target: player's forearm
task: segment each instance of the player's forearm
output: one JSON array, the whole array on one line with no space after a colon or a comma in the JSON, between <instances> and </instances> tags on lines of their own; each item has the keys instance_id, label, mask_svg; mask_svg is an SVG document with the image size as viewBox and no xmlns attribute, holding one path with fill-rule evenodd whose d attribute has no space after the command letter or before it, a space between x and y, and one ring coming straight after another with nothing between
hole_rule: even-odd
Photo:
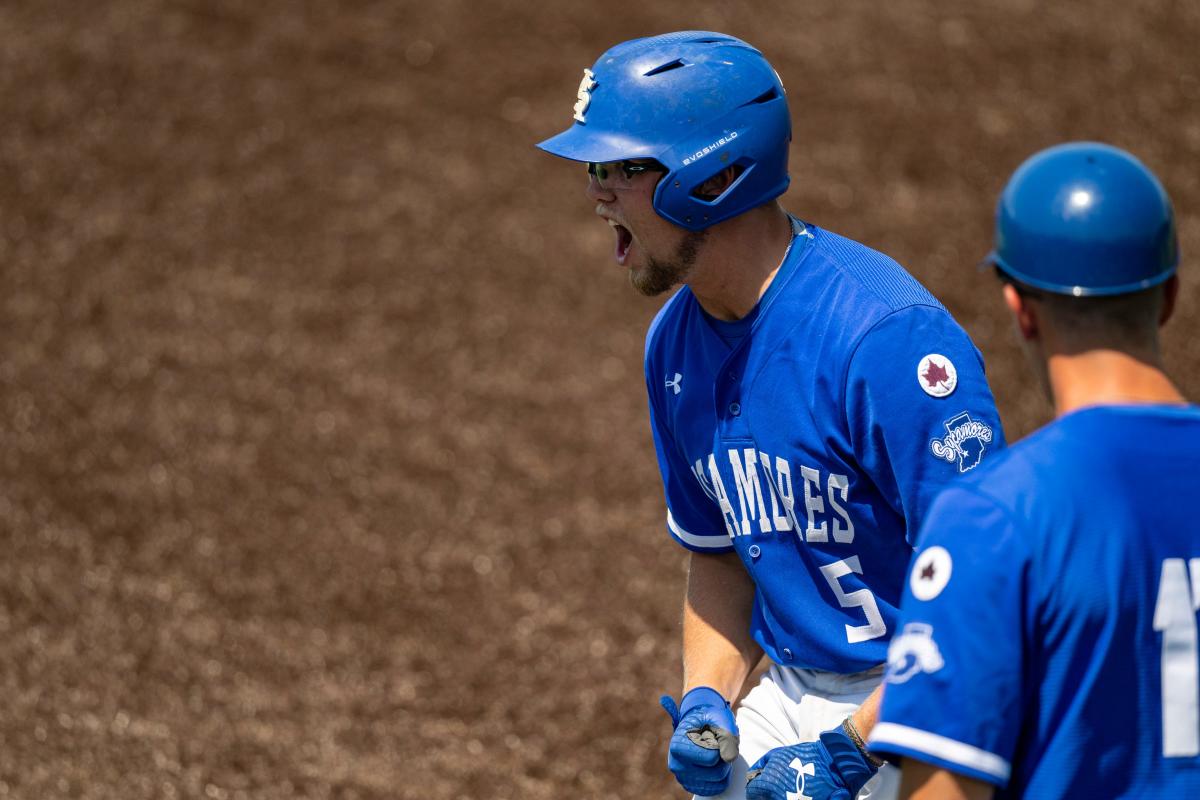
<instances>
[{"instance_id":1,"label":"player's forearm","mask_svg":"<svg viewBox=\"0 0 1200 800\"><path fill-rule=\"evenodd\" d=\"M685 636L685 640L690 640L691 644L684 647L684 693L697 686L707 686L716 690L731 703L739 697L745 680L762 654L752 646L742 650L719 638L714 638L706 634L703 638L695 636Z\"/></svg>"},{"instance_id":2,"label":"player's forearm","mask_svg":"<svg viewBox=\"0 0 1200 800\"><path fill-rule=\"evenodd\" d=\"M851 716L852 723L865 741L869 736L877 721L883 688L882 684L876 687Z\"/></svg>"},{"instance_id":3,"label":"player's forearm","mask_svg":"<svg viewBox=\"0 0 1200 800\"><path fill-rule=\"evenodd\" d=\"M751 616L754 598L754 586L737 554L716 555L692 554L687 593L684 607L683 632L684 692L698 686L708 686L718 691L731 702L736 699L747 676L761 656L761 650L750 634L748 622Z\"/></svg>"}]
</instances>

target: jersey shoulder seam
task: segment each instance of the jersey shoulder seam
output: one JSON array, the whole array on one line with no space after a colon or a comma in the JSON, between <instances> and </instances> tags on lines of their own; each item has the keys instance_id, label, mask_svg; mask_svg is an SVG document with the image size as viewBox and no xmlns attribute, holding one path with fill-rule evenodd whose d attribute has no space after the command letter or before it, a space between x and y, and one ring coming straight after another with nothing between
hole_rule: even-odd
<instances>
[{"instance_id":1,"label":"jersey shoulder seam","mask_svg":"<svg viewBox=\"0 0 1200 800\"><path fill-rule=\"evenodd\" d=\"M824 229L817 229L827 236L826 247L821 249L822 255L840 274L853 281L885 308L893 312L914 306L925 305L947 311L941 301L896 259L863 243ZM828 248L840 243L845 242L875 255L890 267L901 273L903 282L915 286L924 297L920 300L908 300L901 305L896 305L895 296L890 296L880 288L866 281L861 274L848 268L848 263L834 256Z\"/></svg>"},{"instance_id":2,"label":"jersey shoulder seam","mask_svg":"<svg viewBox=\"0 0 1200 800\"><path fill-rule=\"evenodd\" d=\"M929 308L947 317L957 326L957 322L944 306L925 303L915 304L905 305L891 310L881 316L859 334L851 347L843 369L843 373L840 383L840 393L839 404L842 408L843 418L847 430L850 431L847 402L849 373L857 354L868 337L881 325L897 315L914 308Z\"/></svg>"}]
</instances>

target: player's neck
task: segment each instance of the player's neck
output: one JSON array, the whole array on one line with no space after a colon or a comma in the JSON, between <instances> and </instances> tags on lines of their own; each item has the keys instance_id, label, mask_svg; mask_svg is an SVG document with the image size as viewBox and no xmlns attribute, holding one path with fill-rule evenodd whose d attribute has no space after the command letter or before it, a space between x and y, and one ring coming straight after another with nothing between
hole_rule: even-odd
<instances>
[{"instance_id":1,"label":"player's neck","mask_svg":"<svg viewBox=\"0 0 1200 800\"><path fill-rule=\"evenodd\" d=\"M791 222L785 211L775 202L714 226L706 240L700 256L687 281L692 293L707 313L720 320L733 321L746 317L765 292L779 269L791 238Z\"/></svg>"},{"instance_id":2,"label":"player's neck","mask_svg":"<svg viewBox=\"0 0 1200 800\"><path fill-rule=\"evenodd\" d=\"M1051 355L1048 361L1048 375L1057 415L1061 416L1084 407L1100 405L1159 404L1185 404L1187 400L1166 374L1156 353L1141 356L1115 350L1096 349L1069 354L1059 353Z\"/></svg>"}]
</instances>

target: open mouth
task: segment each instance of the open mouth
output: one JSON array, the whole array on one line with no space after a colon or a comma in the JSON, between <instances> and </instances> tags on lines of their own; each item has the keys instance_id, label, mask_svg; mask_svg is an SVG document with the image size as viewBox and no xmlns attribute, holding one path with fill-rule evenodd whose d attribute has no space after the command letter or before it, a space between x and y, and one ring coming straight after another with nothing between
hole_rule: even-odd
<instances>
[{"instance_id":1,"label":"open mouth","mask_svg":"<svg viewBox=\"0 0 1200 800\"><path fill-rule=\"evenodd\" d=\"M609 219L609 224L613 229L616 236L615 250L614 252L617 263L621 265L625 265L633 240L632 233L625 227Z\"/></svg>"}]
</instances>

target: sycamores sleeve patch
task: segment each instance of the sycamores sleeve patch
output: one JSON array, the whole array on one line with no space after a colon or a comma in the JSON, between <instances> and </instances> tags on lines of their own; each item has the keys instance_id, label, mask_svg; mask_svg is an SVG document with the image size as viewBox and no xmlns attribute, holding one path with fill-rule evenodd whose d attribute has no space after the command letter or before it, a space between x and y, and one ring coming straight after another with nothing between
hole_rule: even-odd
<instances>
[{"instance_id":1,"label":"sycamores sleeve patch","mask_svg":"<svg viewBox=\"0 0 1200 800\"><path fill-rule=\"evenodd\" d=\"M986 423L972 418L968 412L964 411L943 423L946 433L943 437L931 439L930 450L935 457L957 465L959 473L964 473L978 466L987 447L994 439L993 429Z\"/></svg>"}]
</instances>

